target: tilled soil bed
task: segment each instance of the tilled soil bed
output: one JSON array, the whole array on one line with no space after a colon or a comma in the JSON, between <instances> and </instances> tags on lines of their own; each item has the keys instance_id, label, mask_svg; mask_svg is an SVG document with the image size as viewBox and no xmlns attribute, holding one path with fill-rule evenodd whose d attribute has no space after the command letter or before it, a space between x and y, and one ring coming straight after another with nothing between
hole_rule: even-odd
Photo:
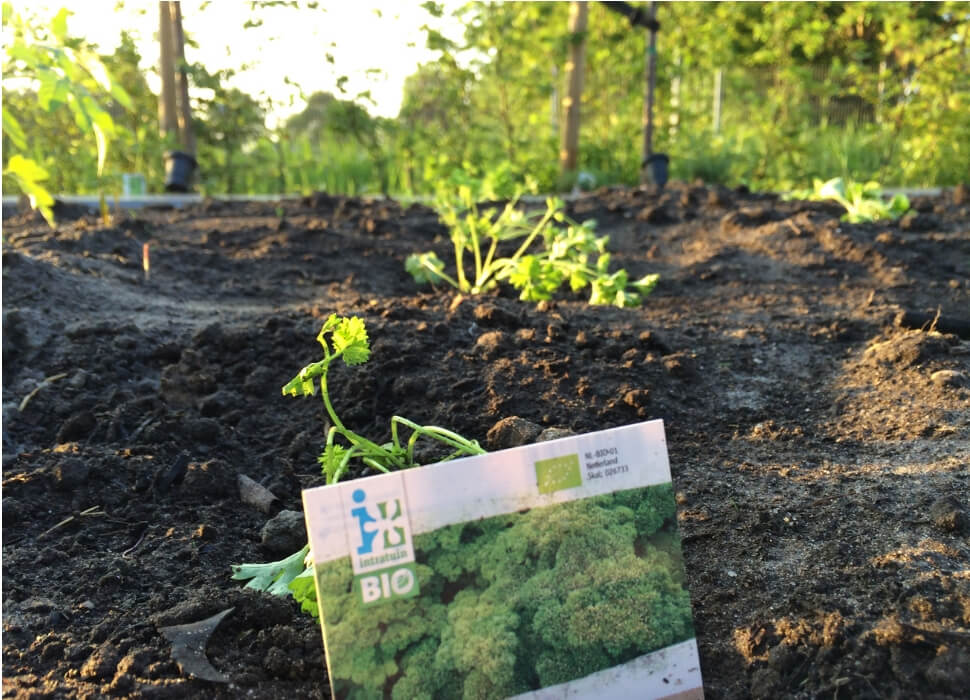
<instances>
[{"instance_id":1,"label":"tilled soil bed","mask_svg":"<svg viewBox=\"0 0 970 700\"><path fill-rule=\"evenodd\" d=\"M496 450L530 438L542 427L584 432L658 418L665 422L707 697L965 698L970 682L970 202L965 187L914 202L915 211L899 222L843 225L837 207L733 190L673 184L665 190L608 188L570 202L569 214L610 234L615 263L636 276L659 271L662 281L640 309L593 307L569 293L536 306L507 291L470 298L416 287L402 265L407 254L431 248L445 259L451 246L432 209L319 195L275 205L211 202L181 210L141 211L105 225L94 215L63 219L53 231L33 216L8 217L3 228L3 686L4 697L299 698L329 695L320 630L291 600L248 591L229 578L231 563L277 560L301 547L301 530L262 532L279 510L301 510L300 489L323 484L315 458L323 444L324 412L318 400L284 398L279 388L320 352L314 336L329 313L362 316L372 339L372 359L364 366L334 368L330 382L337 410L349 427L382 441L392 414L451 428ZM233 607L208 641L207 658L230 682L200 681L182 672L160 628L199 620ZM254 479L278 498L266 511L241 499L239 475ZM521 417L519 432L491 429L509 417ZM141 256L150 243L151 277L144 280Z\"/></svg>"}]
</instances>

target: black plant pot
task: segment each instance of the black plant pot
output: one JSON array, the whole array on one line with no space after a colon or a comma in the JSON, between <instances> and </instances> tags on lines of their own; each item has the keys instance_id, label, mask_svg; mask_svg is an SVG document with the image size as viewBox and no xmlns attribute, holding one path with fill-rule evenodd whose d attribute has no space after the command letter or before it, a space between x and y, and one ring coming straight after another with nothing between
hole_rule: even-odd
<instances>
[{"instance_id":1,"label":"black plant pot","mask_svg":"<svg viewBox=\"0 0 970 700\"><path fill-rule=\"evenodd\" d=\"M669 158L666 154L660 153L654 153L644 162L652 181L660 187L664 186L668 179L668 174Z\"/></svg>"},{"instance_id":2,"label":"black plant pot","mask_svg":"<svg viewBox=\"0 0 970 700\"><path fill-rule=\"evenodd\" d=\"M164 154L165 170L165 192L172 192L185 193L190 191L190 185L193 173L197 167L198 163L194 157L181 151L169 151Z\"/></svg>"}]
</instances>

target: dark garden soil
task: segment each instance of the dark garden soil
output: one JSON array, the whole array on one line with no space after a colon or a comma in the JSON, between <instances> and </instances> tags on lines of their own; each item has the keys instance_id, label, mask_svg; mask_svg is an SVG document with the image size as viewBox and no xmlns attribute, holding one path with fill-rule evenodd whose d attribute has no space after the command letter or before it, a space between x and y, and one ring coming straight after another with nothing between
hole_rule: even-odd
<instances>
[{"instance_id":1,"label":"dark garden soil","mask_svg":"<svg viewBox=\"0 0 970 700\"><path fill-rule=\"evenodd\" d=\"M384 440L392 414L456 430L494 449L533 440L542 427L585 432L659 417L665 421L703 672L709 698L966 698L970 682L970 201L965 187L914 203L917 211L896 223L843 225L833 204L782 201L773 195L673 184L663 192L610 188L569 203L572 216L597 219L621 265L637 276L658 271L663 279L641 310L592 307L568 293L552 303L529 304L507 291L475 298L417 289L402 267L408 253L433 248L447 260L447 234L428 207L318 195L277 205L209 202L183 210L142 211L105 226L96 216L65 217L53 232L32 215L7 218L3 231L3 692L5 697L295 698L328 696L320 629L289 600L249 591L230 579L230 564L282 558L303 545L303 525L263 528L281 510L300 511L300 489L322 484L315 459L324 441L320 401L281 397L280 387L320 352L314 336L329 313L363 316L372 341L372 360L359 368L336 367L330 382L337 411L353 429ZM229 683L198 680L182 671L159 628L198 621L232 607L208 640L207 658ZM262 509L240 494L242 474L270 490L278 499ZM151 278L143 280L141 254L150 242Z\"/></svg>"}]
</instances>

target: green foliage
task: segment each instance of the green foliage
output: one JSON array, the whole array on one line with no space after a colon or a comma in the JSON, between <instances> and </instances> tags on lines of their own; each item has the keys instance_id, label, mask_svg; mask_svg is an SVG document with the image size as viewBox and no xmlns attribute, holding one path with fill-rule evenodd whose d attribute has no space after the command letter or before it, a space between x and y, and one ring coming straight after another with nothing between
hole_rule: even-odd
<instances>
[{"instance_id":1,"label":"green foliage","mask_svg":"<svg viewBox=\"0 0 970 700\"><path fill-rule=\"evenodd\" d=\"M50 226L54 226L54 217L53 213L54 199L43 183L49 176L47 171L33 160L18 154L12 155L3 171L3 175L9 175L15 179L21 192L29 198L32 208L40 212ZM3 129L7 130L7 114L4 113L5 124Z\"/></svg>"},{"instance_id":2,"label":"green foliage","mask_svg":"<svg viewBox=\"0 0 970 700\"><path fill-rule=\"evenodd\" d=\"M836 175L849 182L874 180L896 186L952 186L965 180L970 151L970 23L965 3L669 3L661 4L653 149L670 154L671 177L785 190ZM303 95L307 107L278 127L265 125L273 103L228 87L235 71L189 66L203 192L271 194L299 192L433 194L456 168L480 179L496 173L498 197L512 197L512 184L532 178L541 192L561 191L575 176L559 174L558 155L568 45L567 4L470 2L455 8L428 2L427 45L436 55L406 80L400 114L394 119L375 118L366 112L366 94L347 101L326 93ZM5 182L12 190L94 192L119 183L123 172L145 173L151 191L161 190L163 141L157 127L157 98L147 87L134 41L127 33L113 54L97 56L92 46L68 35L66 10L49 21L23 20L6 4L4 23L11 38L4 63L4 152L34 161L49 177L31 183L7 167ZM646 33L600 3L591 3L578 167L603 184L637 184L641 162ZM713 129L712 109L714 74L723 71L720 129ZM447 38L440 29L448 12L466 26L461 38ZM30 83L10 81L27 70Z\"/></svg>"},{"instance_id":3,"label":"green foliage","mask_svg":"<svg viewBox=\"0 0 970 700\"><path fill-rule=\"evenodd\" d=\"M284 595L289 592L291 582L306 570L305 559L309 551L308 545L299 551L280 561L261 564L251 564L233 565L233 579L249 581L245 587L280 595Z\"/></svg>"},{"instance_id":4,"label":"green foliage","mask_svg":"<svg viewBox=\"0 0 970 700\"><path fill-rule=\"evenodd\" d=\"M672 486L665 484L448 526L414 538L421 595L383 605L363 606L349 584L353 577L347 558L318 565L331 673L337 692L352 697L505 697L581 677L692 637L689 595L682 582L679 546L666 532L673 532L674 512Z\"/></svg>"},{"instance_id":5,"label":"green foliage","mask_svg":"<svg viewBox=\"0 0 970 700\"><path fill-rule=\"evenodd\" d=\"M36 84L36 104L44 113L53 114L65 107L79 130L93 135L96 147L98 177L103 173L109 143L116 131L114 119L102 103L108 99L129 110L133 105L126 91L112 79L103 63L90 46L68 34L67 22L71 12L62 8L47 26L41 26L16 14L8 3L3 3L3 22L6 34L9 30L12 40L4 44L3 74L5 81L12 79ZM31 149L22 124L7 102L3 117L3 132L16 152L2 172L11 177L49 223L53 226L53 199L43 183L49 178L50 168L43 167L43 154L28 153ZM43 145L33 144L42 149Z\"/></svg>"},{"instance_id":6,"label":"green foliage","mask_svg":"<svg viewBox=\"0 0 970 700\"><path fill-rule=\"evenodd\" d=\"M457 184L457 198L444 190L440 191L434 203L443 222L449 229L454 249L456 273L454 277L444 272L445 264L432 252L412 254L406 261L406 269L419 284L444 282L465 293L478 294L493 288L505 280L519 291L521 299L531 301L549 300L566 283L574 293L590 287L590 304L610 304L618 306L638 306L658 282L659 276L653 273L631 283L625 270L609 273L610 254L606 250L608 236L595 236L595 222L591 220L580 224L564 216L562 200L548 197L543 215L526 213L518 205L518 196L514 197L495 215L492 209L481 210L477 201L494 193L481 182L458 173L452 177ZM500 255L500 249L511 245L516 249L507 257ZM471 275L466 270L465 253L470 253L472 260ZM557 227L555 223L565 224L565 228Z\"/></svg>"},{"instance_id":7,"label":"green foliage","mask_svg":"<svg viewBox=\"0 0 970 700\"><path fill-rule=\"evenodd\" d=\"M896 194L888 202L883 198L880 186L877 182L860 183L856 182L846 182L841 178L834 178L828 181L814 180L814 189L791 192L790 198L796 199L825 200L834 200L847 209L841 220L853 223L868 222L885 219L896 219L904 215L910 208L908 198L902 194Z\"/></svg>"}]
</instances>

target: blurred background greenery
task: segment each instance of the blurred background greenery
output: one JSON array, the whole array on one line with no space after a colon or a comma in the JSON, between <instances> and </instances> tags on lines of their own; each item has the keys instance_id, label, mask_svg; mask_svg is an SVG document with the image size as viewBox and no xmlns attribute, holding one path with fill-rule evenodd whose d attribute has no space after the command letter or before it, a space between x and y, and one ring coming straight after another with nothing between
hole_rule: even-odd
<instances>
[{"instance_id":1,"label":"blurred background greenery","mask_svg":"<svg viewBox=\"0 0 970 700\"><path fill-rule=\"evenodd\" d=\"M776 190L810 186L813 179L876 180L889 187L947 186L970 180L970 2L876 2L706 3L658 3L659 22L654 148L671 156L671 178ZM230 86L233 69L210 70L199 63L187 65L200 166L196 188L206 194L342 193L428 194L455 168L511 186L531 176L545 192L570 188L576 173L559 173L559 149L570 33L566 30L569 3L472 3L444 6L429 2L423 5L430 19L447 15L464 29L457 39L425 26L424 37L435 58L421 64L405 82L400 111L395 117L373 116L367 94L316 92L304 95L305 109L283 120L266 120L275 107L272 100ZM144 69L144 52L128 33L110 53L90 45L84 38L51 32L51 17L23 16L15 27L13 9L4 8L3 162L20 153L46 169L48 190L63 193L121 192L121 173L144 173L150 193L162 191L164 139L159 135L157 98ZM595 176L596 184L636 184L640 175L647 33L601 3L590 3L578 168ZM71 111L39 98L40 81L8 81L24 71L24 62L8 49L16 33L36 42L93 50L132 104L125 106L104 89L97 98L114 123L102 174L91 134ZM185 16L186 40L202 44L211 38L192 31L192 15ZM246 3L240 11L257 16L269 3ZM17 193L18 181L4 174L4 194ZM14 139L7 128L8 114L23 132ZM380 46L373 46L374 65L382 64Z\"/></svg>"}]
</instances>

